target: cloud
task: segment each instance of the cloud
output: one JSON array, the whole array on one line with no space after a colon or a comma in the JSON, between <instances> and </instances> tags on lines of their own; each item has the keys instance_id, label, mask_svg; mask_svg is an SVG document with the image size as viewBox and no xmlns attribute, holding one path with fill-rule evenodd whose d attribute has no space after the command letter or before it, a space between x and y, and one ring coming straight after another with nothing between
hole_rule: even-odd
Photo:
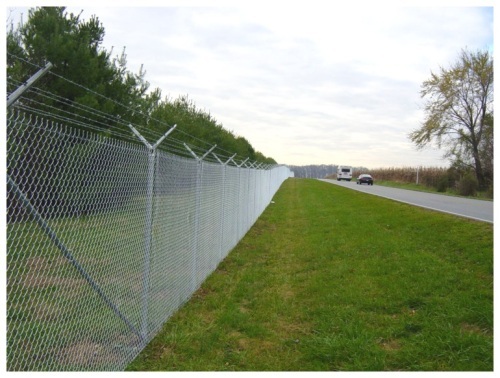
<instances>
[{"instance_id":1,"label":"cloud","mask_svg":"<svg viewBox=\"0 0 500 378\"><path fill-rule=\"evenodd\" d=\"M280 162L297 165L342 163L369 167L411 165L447 165L440 157L444 153L430 148L423 151L416 151L406 136L423 121L420 85L434 71L453 62L462 48L477 49L493 48L493 11L492 7L380 6L355 3L351 6L325 6L315 2L288 3L283 7L270 2L262 6L160 7L118 7L84 8L83 18L96 14L106 29L104 45L118 53L125 45L130 69L137 72L142 63L147 71L146 79L170 98L188 94L198 107L208 110L226 128L248 139L256 149ZM71 8L76 14L81 8Z\"/></svg>"}]
</instances>

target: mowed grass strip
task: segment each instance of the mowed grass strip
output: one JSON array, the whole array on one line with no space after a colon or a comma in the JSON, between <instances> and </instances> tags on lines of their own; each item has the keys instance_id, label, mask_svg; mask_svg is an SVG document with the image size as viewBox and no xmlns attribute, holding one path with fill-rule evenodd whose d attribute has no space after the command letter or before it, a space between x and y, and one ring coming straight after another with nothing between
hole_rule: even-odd
<instances>
[{"instance_id":1,"label":"mowed grass strip","mask_svg":"<svg viewBox=\"0 0 500 378\"><path fill-rule=\"evenodd\" d=\"M127 370L169 371L493 371L493 225L426 210L314 180L289 179L282 186L269 206L249 232L183 308L178 311Z\"/></svg>"}]
</instances>

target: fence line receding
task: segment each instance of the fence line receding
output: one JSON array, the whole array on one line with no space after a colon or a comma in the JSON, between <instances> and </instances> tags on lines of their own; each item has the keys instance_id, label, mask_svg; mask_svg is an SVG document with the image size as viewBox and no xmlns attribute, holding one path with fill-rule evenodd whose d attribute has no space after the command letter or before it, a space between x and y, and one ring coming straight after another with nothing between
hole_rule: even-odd
<instances>
[{"instance_id":1,"label":"fence line receding","mask_svg":"<svg viewBox=\"0 0 500 378\"><path fill-rule=\"evenodd\" d=\"M185 302L252 226L290 172L287 166L259 169L180 157L150 145L136 144L32 117L12 110L7 116L7 370L12 371L81 370L123 370L156 334L168 318Z\"/></svg>"}]
</instances>

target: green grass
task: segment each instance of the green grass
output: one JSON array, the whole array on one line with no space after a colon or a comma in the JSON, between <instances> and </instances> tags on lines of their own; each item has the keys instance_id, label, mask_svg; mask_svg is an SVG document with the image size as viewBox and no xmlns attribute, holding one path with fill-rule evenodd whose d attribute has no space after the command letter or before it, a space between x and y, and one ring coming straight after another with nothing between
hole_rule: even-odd
<instances>
[{"instance_id":1,"label":"green grass","mask_svg":"<svg viewBox=\"0 0 500 378\"><path fill-rule=\"evenodd\" d=\"M34 221L26 221L8 225L7 234L7 287L8 299L7 303L8 341L7 363L10 370L47 370L88 369L88 360L93 358L96 368L105 368L113 346L97 347L104 339L120 336L123 344L136 342L136 337L128 336L129 330L96 293L81 274L69 263L62 253ZM141 290L141 277L135 273L141 270L143 258L139 255L130 253L131 248L142 246L144 221L130 209L126 211L78 218L53 219L49 221L50 226L72 254L76 260L111 299L122 296L119 309L135 324L141 324L134 311L137 306L130 298L140 296L136 292ZM120 269L126 270L127 275L115 273ZM76 359L72 354L80 354Z\"/></svg>"},{"instance_id":2,"label":"green grass","mask_svg":"<svg viewBox=\"0 0 500 378\"><path fill-rule=\"evenodd\" d=\"M135 354L135 350L141 342L136 334L119 318L68 260L35 221L27 219L7 225L7 365L9 370L70 370L107 369L125 366ZM46 222L78 263L138 332L142 332L143 306L144 232L145 198L138 197L130 200L125 207L113 211L78 217L55 218ZM163 255L152 253L149 271L149 298L152 303L162 303L161 309L153 305L148 307L148 331L161 325L161 320L168 316L167 309L172 313L187 296L179 278L192 272L191 252L186 253L184 239L192 236L184 231L194 224L194 216L186 211L193 202L188 195L180 194L156 198L156 209L167 209L189 220L172 225L156 222L153 229L153 241L157 243L170 243L169 258L174 259L175 266L158 263ZM218 223L206 227L205 234L214 233ZM210 237L215 246L220 239L206 235L204 241ZM169 296L169 303L157 299ZM199 270L203 272L201 267L206 261L199 261Z\"/></svg>"},{"instance_id":3,"label":"green grass","mask_svg":"<svg viewBox=\"0 0 500 378\"><path fill-rule=\"evenodd\" d=\"M493 226L402 204L315 180L289 179L282 186L269 206L250 231L193 296L166 324L163 329L129 366L128 370L173 371L493 371Z\"/></svg>"}]
</instances>

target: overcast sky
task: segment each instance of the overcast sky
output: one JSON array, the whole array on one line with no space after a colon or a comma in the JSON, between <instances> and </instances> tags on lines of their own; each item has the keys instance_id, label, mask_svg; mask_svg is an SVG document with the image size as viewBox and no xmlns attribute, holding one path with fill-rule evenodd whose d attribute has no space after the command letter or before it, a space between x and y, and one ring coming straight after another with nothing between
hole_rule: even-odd
<instances>
[{"instance_id":1,"label":"overcast sky","mask_svg":"<svg viewBox=\"0 0 500 378\"><path fill-rule=\"evenodd\" d=\"M442 66L446 68L455 61L462 48L493 51L493 7L438 6L400 7L394 5L370 6L368 2L351 2L349 7L328 1L321 2L311 1L268 3L251 6L227 6L228 2L217 3L209 2L210 7L168 5L134 6L110 7L111 2L101 1L99 8L88 2L80 2L79 6L69 6L68 10L77 14L83 9L82 18L87 20L95 13L105 28L104 47L118 55L125 45L129 70L136 73L143 63L150 86L161 89L163 95L172 99L188 94L198 108L208 111L227 129L246 138L257 150L281 163L297 165L316 164L342 164L372 168L404 166L446 166L447 162L441 159L443 152L431 148L417 152L407 135L423 121L423 101L420 97L420 85ZM20 8L10 5L8 11Z\"/></svg>"}]
</instances>

